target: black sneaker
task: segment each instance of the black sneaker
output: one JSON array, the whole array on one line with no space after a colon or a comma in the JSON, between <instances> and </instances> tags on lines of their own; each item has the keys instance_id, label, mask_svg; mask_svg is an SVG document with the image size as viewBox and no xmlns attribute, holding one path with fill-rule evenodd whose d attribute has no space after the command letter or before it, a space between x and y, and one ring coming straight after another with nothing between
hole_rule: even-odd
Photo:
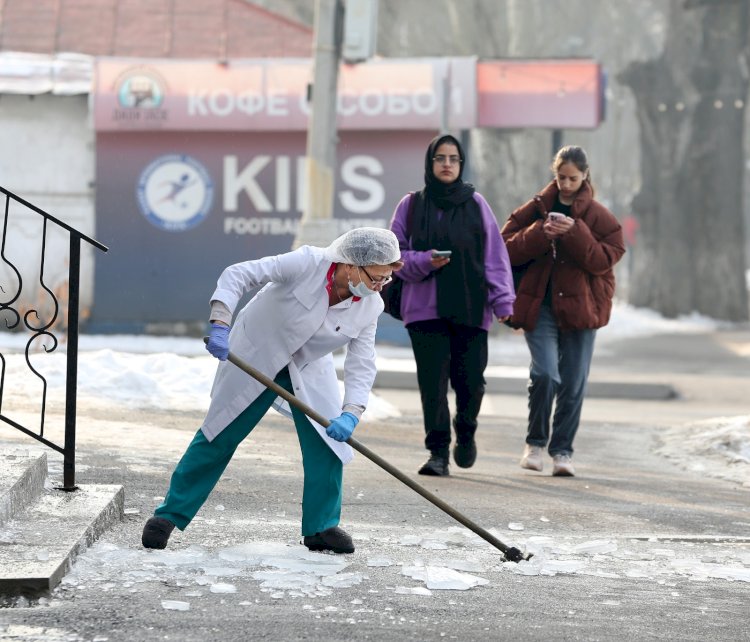
<instances>
[{"instance_id":1,"label":"black sneaker","mask_svg":"<svg viewBox=\"0 0 750 642\"><path fill-rule=\"evenodd\" d=\"M144 547L154 549L164 549L175 526L172 522L164 518L153 516L145 524L142 536L142 543Z\"/></svg>"},{"instance_id":2,"label":"black sneaker","mask_svg":"<svg viewBox=\"0 0 750 642\"><path fill-rule=\"evenodd\" d=\"M476 442L472 436L471 440L465 443L459 442L456 443L453 450L453 456L456 464L462 468L471 468L475 463L477 455L477 451Z\"/></svg>"},{"instance_id":3,"label":"black sneaker","mask_svg":"<svg viewBox=\"0 0 750 642\"><path fill-rule=\"evenodd\" d=\"M422 466L419 470L417 474L432 476L449 476L448 457L447 453L432 453L430 457Z\"/></svg>"},{"instance_id":4,"label":"black sneaker","mask_svg":"<svg viewBox=\"0 0 750 642\"><path fill-rule=\"evenodd\" d=\"M311 551L322 551L329 550L335 553L344 554L354 553L355 549L351 536L338 526L335 526L311 536L305 536L303 540L304 545Z\"/></svg>"}]
</instances>

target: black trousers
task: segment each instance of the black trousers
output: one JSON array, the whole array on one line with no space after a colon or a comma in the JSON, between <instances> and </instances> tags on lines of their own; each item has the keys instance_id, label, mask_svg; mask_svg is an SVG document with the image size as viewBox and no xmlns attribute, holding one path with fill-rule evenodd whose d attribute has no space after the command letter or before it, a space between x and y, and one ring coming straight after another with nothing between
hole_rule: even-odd
<instances>
[{"instance_id":1,"label":"black trousers","mask_svg":"<svg viewBox=\"0 0 750 642\"><path fill-rule=\"evenodd\" d=\"M478 424L477 419L485 390L484 372L488 362L488 332L482 329L453 323L444 319L437 319L411 323L407 326L415 358L426 434L425 447L433 453L447 453L451 440L451 426L448 399L448 381L456 393L456 415L453 421L457 441L464 444L473 438Z\"/></svg>"}]
</instances>

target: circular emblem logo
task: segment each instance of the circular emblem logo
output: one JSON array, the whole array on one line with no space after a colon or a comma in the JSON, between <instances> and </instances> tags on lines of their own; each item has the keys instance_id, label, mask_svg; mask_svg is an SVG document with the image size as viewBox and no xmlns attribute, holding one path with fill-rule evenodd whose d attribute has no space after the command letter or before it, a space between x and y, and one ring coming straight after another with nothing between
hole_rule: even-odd
<instances>
[{"instance_id":1,"label":"circular emblem logo","mask_svg":"<svg viewBox=\"0 0 750 642\"><path fill-rule=\"evenodd\" d=\"M179 232L195 227L208 215L212 204L214 187L210 177L203 165L190 156L173 154L157 158L144 169L139 178L137 186L137 197L142 213L155 226L165 230Z\"/></svg>"},{"instance_id":2,"label":"circular emblem logo","mask_svg":"<svg viewBox=\"0 0 750 642\"><path fill-rule=\"evenodd\" d=\"M153 74L140 70L129 73L120 80L117 95L120 106L124 108L133 108L154 109L160 107L164 98L164 92L161 80Z\"/></svg>"}]
</instances>

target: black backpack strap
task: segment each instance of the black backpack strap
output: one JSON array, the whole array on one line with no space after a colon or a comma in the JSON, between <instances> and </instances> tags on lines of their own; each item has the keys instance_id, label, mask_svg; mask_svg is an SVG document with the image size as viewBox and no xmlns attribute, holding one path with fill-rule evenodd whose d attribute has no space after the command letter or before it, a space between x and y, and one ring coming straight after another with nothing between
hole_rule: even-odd
<instances>
[{"instance_id":1,"label":"black backpack strap","mask_svg":"<svg viewBox=\"0 0 750 642\"><path fill-rule=\"evenodd\" d=\"M380 295L384 304L384 311L398 320L403 320L400 311L402 290L404 282L394 272L393 279L380 290ZM409 192L409 202L407 208L405 229L408 247L411 247L411 235L416 198L416 192Z\"/></svg>"},{"instance_id":2,"label":"black backpack strap","mask_svg":"<svg viewBox=\"0 0 750 642\"><path fill-rule=\"evenodd\" d=\"M406 216L406 234L409 247L411 247L412 226L413 222L416 197L416 192L409 192L409 202L407 211Z\"/></svg>"}]
</instances>

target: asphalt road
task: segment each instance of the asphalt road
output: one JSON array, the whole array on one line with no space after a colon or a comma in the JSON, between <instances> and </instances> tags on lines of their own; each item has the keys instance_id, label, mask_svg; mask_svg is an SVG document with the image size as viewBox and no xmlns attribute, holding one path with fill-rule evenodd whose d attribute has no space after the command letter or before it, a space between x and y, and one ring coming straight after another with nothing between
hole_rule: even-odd
<instances>
[{"instance_id":1,"label":"asphalt road","mask_svg":"<svg viewBox=\"0 0 750 642\"><path fill-rule=\"evenodd\" d=\"M417 393L383 389L377 393L403 409L404 418L360 425L355 434L363 443L509 545L548 547L540 556L570 569L552 574L520 574L493 548L361 456L346 468L342 525L354 536L357 552L345 558L350 584L312 592L268 589L251 569L230 576L236 593L213 593L195 570L176 558L165 565L139 545L141 526L166 488L169 474L202 419L198 414L87 406L79 416L79 483L117 483L125 486L127 516L75 566L71 578L43 600L13 601L0 609L0 640L90 641L369 640L747 640L749 582L737 578L750 571L750 504L747 487L701 475L654 453L662 428L699 417L747 413L747 359L740 354L748 336L713 336L716 350L700 347L714 365L718 347L732 344L722 358L739 360L710 372L685 356L685 345L671 347L670 354L690 368L645 358L655 345L628 346L632 361L609 355L624 377L667 377L683 391L682 399L660 402L590 400L576 443L576 478L553 477L519 469L525 399L518 397L487 398L478 435L479 459L470 471L452 467L450 478L424 478L415 474L424 457ZM169 551L200 556L219 566L232 546L298 545L302 466L291 423L271 414L241 447L200 516L185 532L173 535ZM466 590L433 590L431 596L412 592L426 585L405 575L403 568L418 565L463 567L489 583ZM163 600L190 601L189 611L166 610ZM603 544L602 552L580 553L580 547ZM642 357L649 368L627 367Z\"/></svg>"}]
</instances>

